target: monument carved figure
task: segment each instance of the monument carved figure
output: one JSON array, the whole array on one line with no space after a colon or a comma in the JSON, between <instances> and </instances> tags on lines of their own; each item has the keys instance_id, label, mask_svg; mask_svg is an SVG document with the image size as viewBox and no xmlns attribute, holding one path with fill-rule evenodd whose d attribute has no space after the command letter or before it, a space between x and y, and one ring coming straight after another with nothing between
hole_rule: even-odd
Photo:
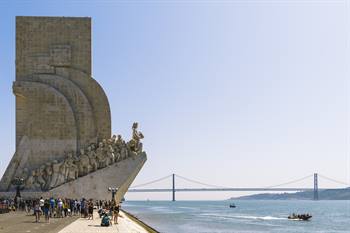
<instances>
[{"instance_id":1,"label":"monument carved figure","mask_svg":"<svg viewBox=\"0 0 350 233\"><path fill-rule=\"evenodd\" d=\"M115 162L115 158L114 151L112 145L109 144L108 146L107 155L107 165L113 164Z\"/></svg>"},{"instance_id":2,"label":"monument carved figure","mask_svg":"<svg viewBox=\"0 0 350 233\"><path fill-rule=\"evenodd\" d=\"M92 150L93 146L88 146L87 152L88 158L89 156L90 171L92 172L97 170L98 168L98 163L96 159L96 153Z\"/></svg>"},{"instance_id":3,"label":"monument carved figure","mask_svg":"<svg viewBox=\"0 0 350 233\"><path fill-rule=\"evenodd\" d=\"M35 180L35 170L33 170L30 175L29 175L25 181L25 188L29 190L33 189L35 187L33 187Z\"/></svg>"},{"instance_id":4,"label":"monument carved figure","mask_svg":"<svg viewBox=\"0 0 350 233\"><path fill-rule=\"evenodd\" d=\"M90 160L89 158L85 153L84 149L82 149L80 150L79 163L79 167L78 165L79 172L79 176L83 176L89 173L90 169Z\"/></svg>"},{"instance_id":5,"label":"monument carved figure","mask_svg":"<svg viewBox=\"0 0 350 233\"><path fill-rule=\"evenodd\" d=\"M108 164L107 149L104 143L102 142L100 142L96 152L99 163L99 168L103 168L107 166Z\"/></svg>"},{"instance_id":6,"label":"monument carved figure","mask_svg":"<svg viewBox=\"0 0 350 233\"><path fill-rule=\"evenodd\" d=\"M45 170L45 177L44 175L45 184L44 188L45 190L49 190L50 188L51 181L53 173L53 168L51 163L46 163Z\"/></svg>"},{"instance_id":7,"label":"monument carved figure","mask_svg":"<svg viewBox=\"0 0 350 233\"><path fill-rule=\"evenodd\" d=\"M129 154L133 155L138 154L136 153L142 152L142 143L140 142L144 137L142 133L137 130L138 126L138 123L136 122L134 122L132 126L132 138L128 143L129 148L131 153Z\"/></svg>"},{"instance_id":8,"label":"monument carved figure","mask_svg":"<svg viewBox=\"0 0 350 233\"><path fill-rule=\"evenodd\" d=\"M79 174L79 172L84 170L84 166L82 160L79 160L79 158L75 157L75 159L73 158L72 153L69 153L67 158L65 162L66 162L66 174L65 181L71 181L78 178Z\"/></svg>"},{"instance_id":9,"label":"monument carved figure","mask_svg":"<svg viewBox=\"0 0 350 233\"><path fill-rule=\"evenodd\" d=\"M67 179L69 174L67 172L67 167L68 167L65 161L64 161L60 163L59 164L59 170L57 178L55 185L56 186L58 186L64 183Z\"/></svg>"},{"instance_id":10,"label":"monument carved figure","mask_svg":"<svg viewBox=\"0 0 350 233\"><path fill-rule=\"evenodd\" d=\"M45 165L40 166L36 171L36 175L37 177L36 179L38 180L36 180L38 184L39 184L41 189L44 190L44 188L46 184L44 177L45 175L44 171L45 169Z\"/></svg>"}]
</instances>

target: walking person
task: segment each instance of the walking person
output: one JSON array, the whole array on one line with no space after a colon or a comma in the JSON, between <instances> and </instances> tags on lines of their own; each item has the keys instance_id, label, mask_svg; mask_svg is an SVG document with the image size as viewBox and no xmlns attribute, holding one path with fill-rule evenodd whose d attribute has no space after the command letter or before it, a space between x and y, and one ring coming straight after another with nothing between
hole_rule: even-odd
<instances>
[{"instance_id":1,"label":"walking person","mask_svg":"<svg viewBox=\"0 0 350 233\"><path fill-rule=\"evenodd\" d=\"M34 201L34 210L35 218L35 222L38 222L36 223L40 222L40 218L41 212L40 205L38 201Z\"/></svg>"},{"instance_id":2,"label":"walking person","mask_svg":"<svg viewBox=\"0 0 350 233\"><path fill-rule=\"evenodd\" d=\"M44 203L44 208L43 206L45 218L45 222L48 223L50 222L50 202L47 198Z\"/></svg>"}]
</instances>

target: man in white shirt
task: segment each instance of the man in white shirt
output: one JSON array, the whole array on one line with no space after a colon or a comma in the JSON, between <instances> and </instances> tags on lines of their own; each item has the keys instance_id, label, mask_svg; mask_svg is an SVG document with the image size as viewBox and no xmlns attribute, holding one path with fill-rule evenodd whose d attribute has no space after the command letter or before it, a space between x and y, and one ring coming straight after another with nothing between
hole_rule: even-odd
<instances>
[{"instance_id":1,"label":"man in white shirt","mask_svg":"<svg viewBox=\"0 0 350 233\"><path fill-rule=\"evenodd\" d=\"M41 210L43 211L45 201L44 200L42 197L40 197L39 204Z\"/></svg>"}]
</instances>

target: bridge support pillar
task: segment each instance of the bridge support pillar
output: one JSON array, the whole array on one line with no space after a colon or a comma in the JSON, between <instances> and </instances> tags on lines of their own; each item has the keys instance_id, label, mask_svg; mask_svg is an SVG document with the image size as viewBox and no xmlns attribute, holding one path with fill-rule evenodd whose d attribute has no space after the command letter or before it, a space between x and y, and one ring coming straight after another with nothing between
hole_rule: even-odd
<instances>
[{"instance_id":1,"label":"bridge support pillar","mask_svg":"<svg viewBox=\"0 0 350 233\"><path fill-rule=\"evenodd\" d=\"M175 174L172 174L172 201L175 201Z\"/></svg>"},{"instance_id":2,"label":"bridge support pillar","mask_svg":"<svg viewBox=\"0 0 350 233\"><path fill-rule=\"evenodd\" d=\"M318 174L316 173L314 173L314 194L313 198L314 200L318 200L319 199L318 192Z\"/></svg>"}]
</instances>

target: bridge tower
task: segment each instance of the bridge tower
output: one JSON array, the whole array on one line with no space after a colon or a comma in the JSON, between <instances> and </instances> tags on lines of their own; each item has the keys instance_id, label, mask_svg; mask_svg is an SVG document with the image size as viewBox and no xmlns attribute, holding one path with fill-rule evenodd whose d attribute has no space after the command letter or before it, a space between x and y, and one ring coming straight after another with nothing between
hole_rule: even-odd
<instances>
[{"instance_id":1,"label":"bridge tower","mask_svg":"<svg viewBox=\"0 0 350 233\"><path fill-rule=\"evenodd\" d=\"M314 173L314 195L313 199L316 200L320 199L319 198L318 193L318 174L316 173Z\"/></svg>"},{"instance_id":2,"label":"bridge tower","mask_svg":"<svg viewBox=\"0 0 350 233\"><path fill-rule=\"evenodd\" d=\"M175 174L172 174L172 201L175 201Z\"/></svg>"}]
</instances>

